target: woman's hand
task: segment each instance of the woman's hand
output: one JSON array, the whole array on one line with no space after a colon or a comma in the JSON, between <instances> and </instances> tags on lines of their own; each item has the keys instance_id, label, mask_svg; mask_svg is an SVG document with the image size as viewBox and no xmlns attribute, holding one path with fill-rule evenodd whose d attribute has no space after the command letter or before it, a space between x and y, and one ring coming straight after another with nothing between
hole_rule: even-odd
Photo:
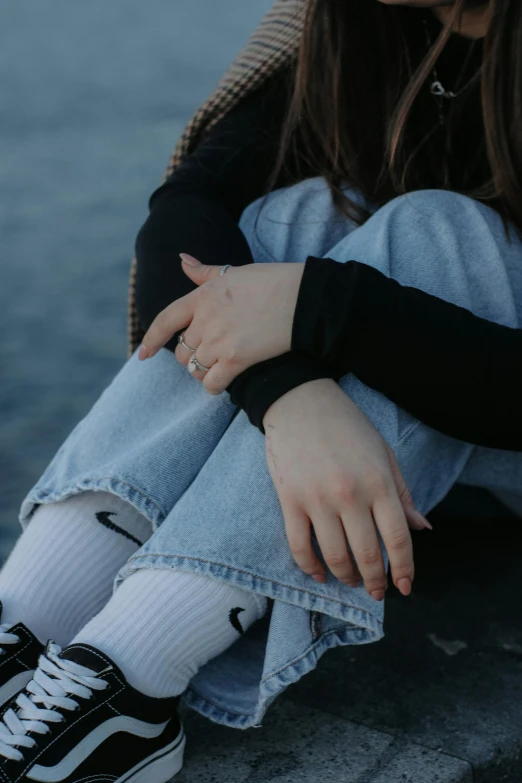
<instances>
[{"instance_id":1,"label":"woman's hand","mask_svg":"<svg viewBox=\"0 0 522 783\"><path fill-rule=\"evenodd\" d=\"M304 572L320 582L326 582L326 570L311 545L311 525L326 563L337 580L352 586L357 586L362 578L369 593L377 600L383 600L388 583L377 534L381 534L389 559L393 581L403 595L409 595L414 575L412 544L408 526L415 529L432 528L428 521L416 510L392 451L368 419L334 381L327 379L309 382L289 392L270 407L264 418L268 466L283 509L286 532L293 557ZM354 558L349 554L347 543L351 548Z\"/></svg>"},{"instance_id":2,"label":"woman's hand","mask_svg":"<svg viewBox=\"0 0 522 783\"><path fill-rule=\"evenodd\" d=\"M171 304L158 315L144 337L139 356L142 360L153 356L178 331L185 328L184 341L196 353L195 357L199 363L211 369L205 373L195 372L194 376L203 381L205 387L211 394L218 394L225 390L236 376L252 365L284 353L290 350L292 325L304 264L291 263L255 264L229 268L224 275L220 275L221 267L204 265L182 253L184 271L199 288ZM193 353L179 344L175 356L186 366Z\"/></svg>"}]
</instances>

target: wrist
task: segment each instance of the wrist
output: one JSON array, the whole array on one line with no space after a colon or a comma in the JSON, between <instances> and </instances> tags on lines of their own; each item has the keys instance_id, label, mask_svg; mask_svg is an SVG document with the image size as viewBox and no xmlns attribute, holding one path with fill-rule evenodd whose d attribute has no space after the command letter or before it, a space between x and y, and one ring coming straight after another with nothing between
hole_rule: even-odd
<instances>
[{"instance_id":1,"label":"wrist","mask_svg":"<svg viewBox=\"0 0 522 783\"><path fill-rule=\"evenodd\" d=\"M337 390L338 386L336 381L331 378L320 378L303 383L287 392L270 405L263 418L263 427L265 430L270 427L278 426L278 423L288 417L289 411L301 405L303 401L308 400L311 395L322 398L326 395L332 392L332 388Z\"/></svg>"}]
</instances>

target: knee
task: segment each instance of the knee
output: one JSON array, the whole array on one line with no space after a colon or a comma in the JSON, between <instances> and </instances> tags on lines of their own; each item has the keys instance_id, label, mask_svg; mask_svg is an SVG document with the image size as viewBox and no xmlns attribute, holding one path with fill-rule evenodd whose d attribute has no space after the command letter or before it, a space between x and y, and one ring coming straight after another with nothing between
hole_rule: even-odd
<instances>
[{"instance_id":1,"label":"knee","mask_svg":"<svg viewBox=\"0 0 522 783\"><path fill-rule=\"evenodd\" d=\"M503 229L501 218L488 207L468 197L455 192L440 190L421 190L398 197L379 210L369 222L375 221L371 231L381 251L388 259L390 275L400 278L405 269L423 267L424 274L454 278L463 273L468 264L477 265L477 259L487 257L491 265L495 258L500 264L499 249Z\"/></svg>"},{"instance_id":2,"label":"knee","mask_svg":"<svg viewBox=\"0 0 522 783\"><path fill-rule=\"evenodd\" d=\"M417 287L443 298L450 298L452 292L457 303L468 306L469 279L477 277L477 266L493 270L502 270L501 246L502 220L490 208L458 193L440 190L421 190L397 197L381 208L359 229L336 249L339 256L362 260L405 285Z\"/></svg>"},{"instance_id":3,"label":"knee","mask_svg":"<svg viewBox=\"0 0 522 783\"><path fill-rule=\"evenodd\" d=\"M397 226L402 230L410 231L414 229L420 229L422 233L427 231L434 230L438 233L443 229L447 231L465 232L481 218L480 212L484 207L471 198L452 191L430 189L416 191L399 196L387 204L380 212L386 212L391 227Z\"/></svg>"},{"instance_id":4,"label":"knee","mask_svg":"<svg viewBox=\"0 0 522 783\"><path fill-rule=\"evenodd\" d=\"M249 245L255 261L265 263L304 259L309 255L322 256L353 227L348 218L340 215L335 209L328 184L325 178L317 176L305 179L295 184L272 191L265 197L261 197L246 207L240 218L239 225Z\"/></svg>"}]
</instances>

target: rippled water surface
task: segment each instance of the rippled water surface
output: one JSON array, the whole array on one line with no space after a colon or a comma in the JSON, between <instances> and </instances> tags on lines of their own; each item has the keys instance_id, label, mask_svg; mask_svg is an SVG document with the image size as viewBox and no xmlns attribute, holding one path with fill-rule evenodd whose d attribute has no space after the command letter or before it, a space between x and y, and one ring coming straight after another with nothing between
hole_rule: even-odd
<instances>
[{"instance_id":1,"label":"rippled water surface","mask_svg":"<svg viewBox=\"0 0 522 783\"><path fill-rule=\"evenodd\" d=\"M18 531L16 520L20 502L70 430L87 411L126 357L126 278L135 235L146 215L148 197L158 182L171 149L185 122L210 90L270 4L269 0L147 0L91 0L83 4L62 1L23 0L3 6L0 30L0 254L0 558L4 557Z\"/></svg>"}]
</instances>

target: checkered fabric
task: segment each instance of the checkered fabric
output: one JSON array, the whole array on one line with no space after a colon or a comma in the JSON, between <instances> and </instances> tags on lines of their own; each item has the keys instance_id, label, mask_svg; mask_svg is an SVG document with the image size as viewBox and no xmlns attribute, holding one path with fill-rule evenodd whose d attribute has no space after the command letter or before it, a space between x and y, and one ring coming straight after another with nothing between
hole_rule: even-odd
<instances>
[{"instance_id":1,"label":"checkered fabric","mask_svg":"<svg viewBox=\"0 0 522 783\"><path fill-rule=\"evenodd\" d=\"M177 142L166 171L165 179L175 170L186 155L192 152L218 122L245 97L262 85L265 80L296 58L302 32L306 0L276 0L272 7L221 79L213 92L191 119ZM129 288L129 356L138 347L143 336L137 317L135 303L136 271L136 258L131 265Z\"/></svg>"}]
</instances>

